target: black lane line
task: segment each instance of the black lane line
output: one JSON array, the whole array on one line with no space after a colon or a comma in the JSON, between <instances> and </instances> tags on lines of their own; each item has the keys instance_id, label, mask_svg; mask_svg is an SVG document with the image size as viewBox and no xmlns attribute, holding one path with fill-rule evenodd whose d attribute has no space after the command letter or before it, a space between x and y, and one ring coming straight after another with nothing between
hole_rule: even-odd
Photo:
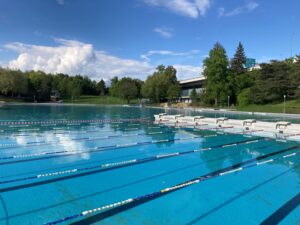
<instances>
[{"instance_id":1,"label":"black lane line","mask_svg":"<svg viewBox=\"0 0 300 225\"><path fill-rule=\"evenodd\" d=\"M13 177L29 175L36 174L46 173L46 172L50 173L48 169L44 170L42 170L38 171L25 173L21 174L17 174L6 176L0 177L0 179L3 179ZM255 150L266 149L268 149L269 146L270 148L269 144L265 144L258 147L255 147ZM223 155L222 157L218 157L218 159L224 159L228 157L226 156L234 156L239 154L237 151L236 153L228 155ZM60 170L67 168L73 168L70 166L62 166L64 167L59 167L55 169L53 169L49 170L55 172L55 170L61 169ZM88 163L83 163L79 164L80 166L89 165L90 163L86 162ZM93 164L97 162L106 161L104 160L99 160L92 162ZM240 147L239 151L245 150L244 148L247 146L243 146L245 147ZM114 157L116 158L110 158L112 159L116 159L123 158L125 157ZM127 155L126 157L131 156L137 156L134 154L130 155ZM277 146L275 147L279 147L281 146ZM139 155L143 155L142 153ZM210 161L211 160L207 161L210 162ZM198 164L201 165L203 164Z\"/></svg>"},{"instance_id":2,"label":"black lane line","mask_svg":"<svg viewBox=\"0 0 300 225\"><path fill-rule=\"evenodd\" d=\"M150 157L138 160L136 162L128 164L123 164L111 167L106 168L102 168L77 174L73 174L68 176L53 178L54 179L44 180L40 181L31 183L18 185L9 187L3 188L0 189L0 193L17 190L36 186L42 185L59 181L64 180L71 179L79 177L103 172L117 169L131 166L149 162L179 156L194 153L194 149L190 151L182 152L181 154L177 155L171 155L163 157L159 157L159 158L155 156L154 157ZM22 181L28 179L28 180L36 178L36 174L35 176L28 177L25 179L19 181ZM210 148L218 148L224 146L222 145L217 145ZM247 140L245 141L241 141L237 143L244 143L252 140ZM236 144L237 142L233 143L231 144ZM84 169L80 169L83 170L84 172ZM80 171L79 168L78 171Z\"/></svg>"},{"instance_id":3,"label":"black lane line","mask_svg":"<svg viewBox=\"0 0 300 225\"><path fill-rule=\"evenodd\" d=\"M71 225L89 225L100 221L104 219L126 211L130 209L138 206L145 203L156 199L168 194L177 191L175 190L165 193L157 192L156 195L150 196L146 199L139 199L135 201L125 205L122 205L118 207L114 208L98 214L85 219L80 220L76 222L70 223L68 224Z\"/></svg>"},{"instance_id":4,"label":"black lane line","mask_svg":"<svg viewBox=\"0 0 300 225\"><path fill-rule=\"evenodd\" d=\"M199 224L199 222L208 216L212 214L226 206L230 204L253 191L257 190L263 186L279 178L300 167L300 163L299 165L291 167L290 169L285 170L285 171L278 174L252 187L241 192L237 195L229 199L212 209L204 213L198 217L187 223L184 225L188 225Z\"/></svg>"},{"instance_id":5,"label":"black lane line","mask_svg":"<svg viewBox=\"0 0 300 225\"><path fill-rule=\"evenodd\" d=\"M182 155L193 154L197 153L201 151L210 150L215 150L219 148L220 147L225 147L224 143L222 146L217 146L215 147L213 146L208 149L202 148L203 149L185 151L179 152L174 152L167 154L161 154L139 159L132 159L128 161L130 162L125 163L119 162L111 163L114 164L119 164L129 166L134 166L139 160L143 163L147 163L147 162L159 160L165 158L170 158L177 157ZM0 185L5 184L18 182L28 180L26 181L39 179L37 175L31 175L33 176L13 179L8 180L4 181L0 181ZM90 170L103 169L103 165L99 165L95 166L80 168L76 169L76 173L78 172L82 172ZM109 167L106 168L112 170L115 168L118 169L117 165L113 165ZM46 177L48 176L44 176L42 177ZM235 146L237 146L236 143ZM136 160L134 161L131 160Z\"/></svg>"},{"instance_id":6,"label":"black lane line","mask_svg":"<svg viewBox=\"0 0 300 225\"><path fill-rule=\"evenodd\" d=\"M70 223L70 225L88 225L99 221L112 216L128 210L135 207L163 196L176 191L188 187L184 186L167 192L160 192L160 191L134 198L135 200L125 205L118 206L90 217L81 219L76 222ZM198 180L201 182L220 176L220 174L240 167L260 160L268 158L275 155L299 148L300 148L300 145L295 146L264 155L239 163L233 165L207 174L181 183L173 186L178 186L184 184L188 182L192 182Z\"/></svg>"},{"instance_id":7,"label":"black lane line","mask_svg":"<svg viewBox=\"0 0 300 225\"><path fill-rule=\"evenodd\" d=\"M234 153L234 154L227 155L225 158L224 156L220 157L214 158L204 162L191 164L180 168L154 175L127 183L125 184L113 187L103 190L85 195L77 198L73 198L70 200L60 203L53 204L48 206L45 206L41 208L32 210L31 211L23 212L9 216L10 219L30 214L35 213L37 213L46 210L68 204L69 203L75 202L79 200L83 200L89 197L91 197L95 196L99 194L103 194L109 192L121 189L122 188L131 186L135 184L141 183L145 181L153 180L156 178L182 171L202 165L224 159L228 157L230 157L238 155L238 153ZM268 146L262 146L258 148L255 149L262 149ZM3 216L0 220L1 221L5 219Z\"/></svg>"},{"instance_id":8,"label":"black lane line","mask_svg":"<svg viewBox=\"0 0 300 225\"><path fill-rule=\"evenodd\" d=\"M267 218L261 223L259 224L262 225L271 225L278 224L286 217L295 209L300 205L300 193L299 193L296 195L283 205Z\"/></svg>"},{"instance_id":9,"label":"black lane line","mask_svg":"<svg viewBox=\"0 0 300 225\"><path fill-rule=\"evenodd\" d=\"M4 211L5 217L6 225L9 225L9 216L6 204L2 196L0 194L0 201L2 204L2 206Z\"/></svg>"}]
</instances>

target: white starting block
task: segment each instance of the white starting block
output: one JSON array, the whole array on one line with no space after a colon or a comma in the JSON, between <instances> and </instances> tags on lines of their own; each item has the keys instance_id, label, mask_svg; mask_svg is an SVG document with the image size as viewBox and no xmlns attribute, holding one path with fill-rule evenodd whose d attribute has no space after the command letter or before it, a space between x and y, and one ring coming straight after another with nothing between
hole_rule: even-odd
<instances>
[{"instance_id":1,"label":"white starting block","mask_svg":"<svg viewBox=\"0 0 300 225\"><path fill-rule=\"evenodd\" d=\"M202 116L184 116L180 114L178 115L167 115L163 112L162 114L154 115L155 119L155 122L163 123L167 125L171 125L191 127L195 128L200 129L198 126L205 125L203 130L224 129L224 132L240 134L244 133L251 132L251 135L272 138L280 139L284 138L285 140L300 141L300 124L296 124L284 121L275 122L257 121L254 119L239 120L237 119L228 119L227 117L213 118L206 117Z\"/></svg>"},{"instance_id":2,"label":"white starting block","mask_svg":"<svg viewBox=\"0 0 300 225\"><path fill-rule=\"evenodd\" d=\"M183 123L195 125L199 122L205 117L201 116L184 116L186 117L181 117L178 119L178 123Z\"/></svg>"},{"instance_id":3,"label":"white starting block","mask_svg":"<svg viewBox=\"0 0 300 225\"><path fill-rule=\"evenodd\" d=\"M216 119L216 123L220 125L220 124L224 124L226 120L227 122L228 118L226 117L220 117Z\"/></svg>"},{"instance_id":4,"label":"white starting block","mask_svg":"<svg viewBox=\"0 0 300 225\"><path fill-rule=\"evenodd\" d=\"M154 115L155 120L158 121L162 121L163 116L164 116L168 115L165 113L162 113Z\"/></svg>"},{"instance_id":5,"label":"white starting block","mask_svg":"<svg viewBox=\"0 0 300 225\"><path fill-rule=\"evenodd\" d=\"M251 126L252 129L254 123L256 123L256 120L252 119L245 119L247 120L243 120L243 127L245 130L249 130Z\"/></svg>"},{"instance_id":6,"label":"white starting block","mask_svg":"<svg viewBox=\"0 0 300 225\"><path fill-rule=\"evenodd\" d=\"M290 122L280 121L276 123L276 129L281 130L287 129L288 126L292 124Z\"/></svg>"},{"instance_id":7,"label":"white starting block","mask_svg":"<svg viewBox=\"0 0 300 225\"><path fill-rule=\"evenodd\" d=\"M176 115L166 115L162 116L162 121L167 122L172 122L177 123L179 118L184 116L180 114Z\"/></svg>"}]
</instances>

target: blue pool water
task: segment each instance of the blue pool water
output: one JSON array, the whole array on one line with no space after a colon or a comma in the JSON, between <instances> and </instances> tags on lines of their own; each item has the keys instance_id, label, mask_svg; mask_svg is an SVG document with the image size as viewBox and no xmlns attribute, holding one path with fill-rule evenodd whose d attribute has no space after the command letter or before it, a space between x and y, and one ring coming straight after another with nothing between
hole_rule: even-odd
<instances>
[{"instance_id":1,"label":"blue pool water","mask_svg":"<svg viewBox=\"0 0 300 225\"><path fill-rule=\"evenodd\" d=\"M261 139L247 136L166 127L153 124L153 115L159 113L162 109L120 107L80 106L40 106L8 105L0 109L0 122L9 121L56 121L56 124L18 125L0 125L0 225L44 224L67 219L62 224L103 224L128 224L132 225L149 224L238 224L300 224L300 154L292 154L300 151L300 143ZM86 216L69 217L86 211L129 199L136 199L136 204L130 204L92 213ZM159 191L194 179L200 176L204 179L199 182L162 195ZM242 169L231 173L223 169L231 166ZM73 122L77 120L97 120L97 123L83 122ZM73 120L72 123L58 123L62 120ZM127 121L116 119L143 119ZM217 175L213 172L221 170ZM244 163L253 159L249 164Z\"/></svg>"}]
</instances>

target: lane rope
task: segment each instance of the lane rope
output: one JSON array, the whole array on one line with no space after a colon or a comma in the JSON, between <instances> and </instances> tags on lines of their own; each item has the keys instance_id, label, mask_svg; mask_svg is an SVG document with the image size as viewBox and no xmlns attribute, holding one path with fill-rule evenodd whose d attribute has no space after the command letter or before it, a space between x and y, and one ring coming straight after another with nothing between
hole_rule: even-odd
<instances>
[{"instance_id":1,"label":"lane rope","mask_svg":"<svg viewBox=\"0 0 300 225\"><path fill-rule=\"evenodd\" d=\"M71 141L85 141L83 142L102 140L107 139L111 139L119 137L128 137L132 136L149 135L164 134L171 133L175 133L175 131L162 131L160 132L141 133L129 134L125 134L109 135L98 137L84 137L72 138L69 140L63 140L46 142L45 140L37 141L31 141L27 142L24 144L12 143L0 144L0 151L3 150L17 148L24 148L28 147L39 146L44 145L42 146L49 145L59 143L65 143ZM132 131L137 130L139 129L132 129L128 130L125 131ZM1 161L1 157L0 159Z\"/></svg>"},{"instance_id":2,"label":"lane rope","mask_svg":"<svg viewBox=\"0 0 300 225\"><path fill-rule=\"evenodd\" d=\"M15 125L40 125L51 124L49 125L58 124L65 124L84 123L98 123L119 122L123 122L140 121L149 122L151 121L144 118L136 118L128 119L130 118L126 119L103 119L85 120L57 120L39 121L2 121L0 122L0 126Z\"/></svg>"},{"instance_id":3,"label":"lane rope","mask_svg":"<svg viewBox=\"0 0 300 225\"><path fill-rule=\"evenodd\" d=\"M54 151L37 153L27 154L16 155L12 156L8 156L0 158L0 160L20 159L20 160L1 162L0 165L10 164L28 161L38 160L41 159L45 159L70 156L77 154L95 153L121 149L122 148L147 145L164 143L171 142L190 140L200 138L205 138L214 137L218 135L207 135L205 136L196 136L184 138L166 139L159 140L155 141L150 141L138 142L122 144L118 144L105 146L101 146L82 151L83 150L68 150ZM39 158L35 158L33 157L40 157L38 156L45 156L43 157ZM25 159L27 158L34 158L34 159Z\"/></svg>"},{"instance_id":4,"label":"lane rope","mask_svg":"<svg viewBox=\"0 0 300 225\"><path fill-rule=\"evenodd\" d=\"M263 165L262 163L256 162L258 161L269 158L269 157L300 148L300 144L296 146L291 147L281 150L267 154L239 163L221 169L189 180L170 187L165 188L158 191L137 197L128 199L110 204L96 208L84 211L80 213L65 217L51 222L45 223L45 225L51 225L60 223L75 219L76 218L82 218L81 220L72 224L88 224L96 221L101 213L106 213L111 216L113 212L109 214L109 210L114 210L115 214L126 210L126 205L129 209L136 206L140 203L141 204L147 202L173 192L213 178L239 172L252 167ZM84 217L96 213L100 214L93 216L86 219ZM283 155L274 159L273 161L283 159ZM300 154L298 151L296 155ZM118 207L120 209L118 212Z\"/></svg>"},{"instance_id":5,"label":"lane rope","mask_svg":"<svg viewBox=\"0 0 300 225\"><path fill-rule=\"evenodd\" d=\"M60 128L54 129L53 127L54 132L49 132L49 130L46 131L48 135L49 134L62 134L75 135L79 134L94 133L101 133L108 132L112 132L115 130L109 129L104 129L100 127L98 127L102 129L86 130L68 130L67 132L65 128ZM17 134L13 135L14 137L23 136L40 136L40 137L42 136L38 134L40 133L31 133L27 134L21 133L15 133ZM156 127L147 127L147 129L161 129L166 127L158 126ZM124 130L126 131L126 127Z\"/></svg>"},{"instance_id":6,"label":"lane rope","mask_svg":"<svg viewBox=\"0 0 300 225\"><path fill-rule=\"evenodd\" d=\"M0 181L0 185L3 184L18 182L28 180L32 180L42 178L62 175L75 173L97 169L110 168L110 170L126 166L130 166L143 163L154 161L162 159L170 158L184 155L196 153L203 151L211 150L219 148L226 148L230 146L236 146L238 145L254 143L258 141L257 139L253 140L246 140L242 142L223 145L218 145L207 148L203 148L199 149L180 152L177 152L165 154L160 154L158 155L145 158L137 159L132 159L124 161L109 163L104 164L97 166L88 167L82 168L77 168L49 173L38 174L32 176L14 179L4 181Z\"/></svg>"}]
</instances>

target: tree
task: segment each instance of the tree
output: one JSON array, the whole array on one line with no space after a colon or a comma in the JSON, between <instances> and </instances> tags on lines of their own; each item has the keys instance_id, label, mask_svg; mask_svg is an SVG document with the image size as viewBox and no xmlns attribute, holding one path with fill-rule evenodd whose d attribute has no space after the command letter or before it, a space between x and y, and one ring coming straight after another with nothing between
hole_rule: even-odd
<instances>
[{"instance_id":1,"label":"tree","mask_svg":"<svg viewBox=\"0 0 300 225\"><path fill-rule=\"evenodd\" d=\"M179 96L181 91L180 88L176 75L176 69L172 66L168 66L167 69L164 65L159 65L156 69L156 70L152 75L148 76L143 86L141 91L143 96L150 99L153 102L159 102L168 99L170 100Z\"/></svg>"},{"instance_id":2,"label":"tree","mask_svg":"<svg viewBox=\"0 0 300 225\"><path fill-rule=\"evenodd\" d=\"M0 88L1 92L5 95L8 95L11 91L12 93L13 87L13 83L11 78L13 77L10 76L10 72L5 70L1 70L0 77Z\"/></svg>"},{"instance_id":3,"label":"tree","mask_svg":"<svg viewBox=\"0 0 300 225\"><path fill-rule=\"evenodd\" d=\"M245 53L244 48L241 42L239 42L239 43L234 56L232 60L231 61L231 70L237 75L244 74L242 73L246 72L245 66L246 62L246 57Z\"/></svg>"},{"instance_id":4,"label":"tree","mask_svg":"<svg viewBox=\"0 0 300 225\"><path fill-rule=\"evenodd\" d=\"M138 92L137 97L140 98L142 97L141 92L142 87L144 83L142 80L138 79L133 79L133 81L134 81L136 86L138 90Z\"/></svg>"},{"instance_id":5,"label":"tree","mask_svg":"<svg viewBox=\"0 0 300 225\"><path fill-rule=\"evenodd\" d=\"M100 94L100 96L104 96L105 94L106 87L105 83L103 79L101 79L97 84L98 91Z\"/></svg>"},{"instance_id":6,"label":"tree","mask_svg":"<svg viewBox=\"0 0 300 225\"><path fill-rule=\"evenodd\" d=\"M173 101L176 98L180 97L180 95L181 87L177 84L173 84L169 86L167 93L167 97L169 101Z\"/></svg>"},{"instance_id":7,"label":"tree","mask_svg":"<svg viewBox=\"0 0 300 225\"><path fill-rule=\"evenodd\" d=\"M73 80L69 80L68 83L68 93L72 100L73 100L79 97L81 93L81 89L80 82L77 81L79 80L74 79Z\"/></svg>"},{"instance_id":8,"label":"tree","mask_svg":"<svg viewBox=\"0 0 300 225\"><path fill-rule=\"evenodd\" d=\"M27 76L29 84L29 89L31 90L31 94L35 96L37 98L35 99L44 100L48 100L50 99L51 89L52 91L53 76L49 74L47 74L41 71L31 71L27 73Z\"/></svg>"},{"instance_id":9,"label":"tree","mask_svg":"<svg viewBox=\"0 0 300 225\"><path fill-rule=\"evenodd\" d=\"M130 78L124 77L119 82L119 97L126 99L128 104L131 102L129 101L137 97L138 93L138 89L134 80Z\"/></svg>"},{"instance_id":10,"label":"tree","mask_svg":"<svg viewBox=\"0 0 300 225\"><path fill-rule=\"evenodd\" d=\"M80 75L72 76L65 74L60 73L54 75L50 73L46 73L41 71L31 71L23 72L19 70L15 70L5 69L0 68L0 93L6 96L15 97L29 97L36 100L43 101L49 101L51 93L58 92L61 97L64 98L77 97L81 94L90 95L94 95L99 94L97 85L97 81L92 80L88 77L84 77Z\"/></svg>"},{"instance_id":11,"label":"tree","mask_svg":"<svg viewBox=\"0 0 300 225\"><path fill-rule=\"evenodd\" d=\"M197 101L198 97L198 95L195 89L193 89L190 94L190 96L189 96L193 104L194 103Z\"/></svg>"},{"instance_id":12,"label":"tree","mask_svg":"<svg viewBox=\"0 0 300 225\"><path fill-rule=\"evenodd\" d=\"M111 80L111 85L109 89L109 94L114 97L118 97L119 93L119 81L118 77L113 77Z\"/></svg>"},{"instance_id":13,"label":"tree","mask_svg":"<svg viewBox=\"0 0 300 225\"><path fill-rule=\"evenodd\" d=\"M243 89L239 95L237 97L238 102L239 106L245 106L251 103L250 94L250 88L247 88Z\"/></svg>"},{"instance_id":14,"label":"tree","mask_svg":"<svg viewBox=\"0 0 300 225\"><path fill-rule=\"evenodd\" d=\"M293 67L297 65L292 64L282 61L271 61L271 63L265 63L260 65L261 69L258 73L254 84L251 88L250 95L251 99L254 103L261 104L271 103L278 102L283 102L283 95L285 95L293 97L297 88L297 81L294 81L291 75L292 75Z\"/></svg>"},{"instance_id":15,"label":"tree","mask_svg":"<svg viewBox=\"0 0 300 225\"><path fill-rule=\"evenodd\" d=\"M219 101L223 102L227 102L227 97L230 93L228 82L228 66L229 64L225 49L223 47L220 43L216 43L213 49L209 51L209 56L204 61L204 75L206 78L206 87L205 94L204 98L206 103L210 104L214 103L217 107Z\"/></svg>"}]
</instances>

